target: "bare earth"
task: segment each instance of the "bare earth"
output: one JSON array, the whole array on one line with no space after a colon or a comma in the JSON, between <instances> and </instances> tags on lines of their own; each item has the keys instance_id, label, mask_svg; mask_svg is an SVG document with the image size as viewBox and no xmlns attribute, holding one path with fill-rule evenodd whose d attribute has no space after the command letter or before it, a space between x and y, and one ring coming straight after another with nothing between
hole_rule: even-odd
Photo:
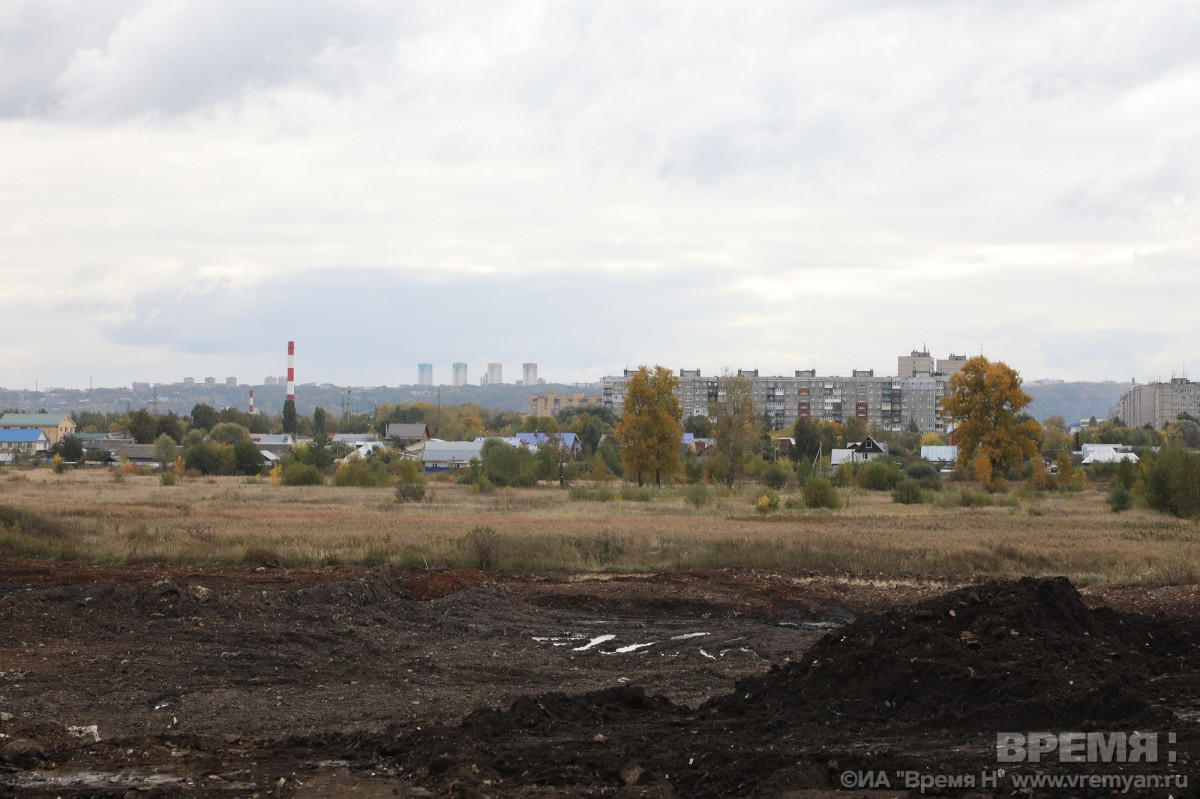
<instances>
[{"instance_id":1,"label":"bare earth","mask_svg":"<svg viewBox=\"0 0 1200 799\"><path fill-rule=\"evenodd\" d=\"M907 796L898 774L976 775L996 768L995 733L1004 730L1163 731L1164 763L1087 765L1086 774L1189 775L1191 787L1129 795L1196 796L1200 775L1190 773L1200 707L1199 595L1195 586L1108 586L1078 593L1063 580L969 586L941 582L733 571L571 576L495 576L476 571L107 567L0 559L0 795L81 797L104 796L818 796L849 786L841 795ZM1004 782L941 790L949 795L1011 795L1015 786ZM1029 790L1024 795L1110 795L1111 789ZM891 784L863 791L864 776L883 773ZM1174 763L1165 763L1166 732L1176 733ZM1046 773L1076 773L1054 761ZM1009 771L1040 773L1031 763Z\"/></svg>"}]
</instances>

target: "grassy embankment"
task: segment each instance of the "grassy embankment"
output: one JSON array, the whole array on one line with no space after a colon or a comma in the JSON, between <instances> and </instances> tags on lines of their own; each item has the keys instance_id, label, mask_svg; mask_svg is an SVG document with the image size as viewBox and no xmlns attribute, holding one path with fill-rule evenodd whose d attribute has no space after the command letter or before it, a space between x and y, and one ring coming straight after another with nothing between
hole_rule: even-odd
<instances>
[{"instance_id":1,"label":"grassy embankment","mask_svg":"<svg viewBox=\"0 0 1200 799\"><path fill-rule=\"evenodd\" d=\"M951 507L949 488L939 504L897 505L886 492L840 489L848 506L836 511L793 509L763 515L754 510L760 487L750 486L731 492L713 488L708 505L689 504L682 488L640 492L652 501L572 501L567 490L551 487L475 493L468 487L432 480L424 502L395 504L391 489L279 486L237 478L198 478L163 487L156 476L131 475L118 482L105 471L56 473L39 470L0 473L0 555L115 563L331 565L477 566L486 558L490 568L513 571L701 569L743 567L790 571L957 577L1065 574L1077 582L1195 582L1200 574L1200 526L1141 509L1114 515L1098 490L1036 496L1018 492L1001 497L1001 505L978 508ZM780 492L785 504L800 492ZM470 536L480 526L496 534Z\"/></svg>"}]
</instances>

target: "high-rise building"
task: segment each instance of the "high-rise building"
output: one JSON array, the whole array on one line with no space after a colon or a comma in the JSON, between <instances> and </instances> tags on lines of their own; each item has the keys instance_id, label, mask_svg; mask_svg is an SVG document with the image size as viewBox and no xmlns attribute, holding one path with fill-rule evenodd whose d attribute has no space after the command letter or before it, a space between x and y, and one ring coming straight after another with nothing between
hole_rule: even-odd
<instances>
[{"instance_id":1,"label":"high-rise building","mask_svg":"<svg viewBox=\"0 0 1200 799\"><path fill-rule=\"evenodd\" d=\"M488 385L494 385L503 383L502 374L502 363L491 362L487 366L487 377L486 381Z\"/></svg>"},{"instance_id":2,"label":"high-rise building","mask_svg":"<svg viewBox=\"0 0 1200 799\"><path fill-rule=\"evenodd\" d=\"M228 387L235 387L238 385L238 381L236 377L227 377L225 380L225 385Z\"/></svg>"},{"instance_id":3,"label":"high-rise building","mask_svg":"<svg viewBox=\"0 0 1200 799\"><path fill-rule=\"evenodd\" d=\"M935 363L933 358L927 350L918 351L914 349L909 356L898 356L898 362L897 377L906 378L922 376L927 376L933 373L935 368Z\"/></svg>"},{"instance_id":4,"label":"high-rise building","mask_svg":"<svg viewBox=\"0 0 1200 799\"><path fill-rule=\"evenodd\" d=\"M1126 427L1135 428L1149 425L1156 429L1161 429L1184 413L1194 417L1200 417L1200 383L1193 383L1186 377L1171 377L1170 383L1158 382L1140 385L1131 385L1129 392L1122 396L1112 415L1119 417Z\"/></svg>"},{"instance_id":5,"label":"high-rise building","mask_svg":"<svg viewBox=\"0 0 1200 799\"><path fill-rule=\"evenodd\" d=\"M418 377L417 386L431 387L433 384L433 365L430 363L418 363Z\"/></svg>"},{"instance_id":6,"label":"high-rise building","mask_svg":"<svg viewBox=\"0 0 1200 799\"><path fill-rule=\"evenodd\" d=\"M216 386L216 381L215 377L204 377L204 384L207 386Z\"/></svg>"},{"instance_id":7,"label":"high-rise building","mask_svg":"<svg viewBox=\"0 0 1200 799\"><path fill-rule=\"evenodd\" d=\"M452 364L452 384L457 387L466 385L468 381L467 364L460 362Z\"/></svg>"},{"instance_id":8,"label":"high-rise building","mask_svg":"<svg viewBox=\"0 0 1200 799\"><path fill-rule=\"evenodd\" d=\"M537 375L537 364L528 362L523 364L522 377L522 384L526 386L532 386L537 385L538 380Z\"/></svg>"}]
</instances>

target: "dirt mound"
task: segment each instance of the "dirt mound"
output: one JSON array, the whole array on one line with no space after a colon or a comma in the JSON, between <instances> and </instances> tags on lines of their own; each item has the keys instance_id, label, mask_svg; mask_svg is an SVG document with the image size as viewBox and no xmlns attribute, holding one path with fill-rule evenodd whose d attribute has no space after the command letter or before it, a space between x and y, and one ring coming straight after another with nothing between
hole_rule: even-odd
<instances>
[{"instance_id":1,"label":"dirt mound","mask_svg":"<svg viewBox=\"0 0 1200 799\"><path fill-rule=\"evenodd\" d=\"M1172 669L1194 654L1195 642L1188 630L1135 617L1123 617L1107 609L1090 610L1067 579L1023 579L1017 582L994 582L960 590L907 609L867 616L822 639L800 661L773 668L766 676L741 681L733 694L714 700L709 707L719 713L753 717L779 724L798 719L847 728L907 726L935 729L1025 729L1115 721L1130 722L1160 718L1151 678Z\"/></svg>"}]
</instances>

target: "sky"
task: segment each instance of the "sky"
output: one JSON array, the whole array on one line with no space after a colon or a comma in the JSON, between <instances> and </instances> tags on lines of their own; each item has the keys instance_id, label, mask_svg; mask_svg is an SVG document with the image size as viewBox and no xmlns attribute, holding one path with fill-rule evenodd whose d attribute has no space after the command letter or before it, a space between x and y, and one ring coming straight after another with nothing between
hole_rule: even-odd
<instances>
[{"instance_id":1,"label":"sky","mask_svg":"<svg viewBox=\"0 0 1200 799\"><path fill-rule=\"evenodd\" d=\"M641 364L792 375L793 371L895 373L897 356L918 349L1002 359L1028 379L1149 381L1200 370L1200 47L1198 2L865 2L657 2L309 0L8 0L0 6L0 387L82 387L234 376L248 384L286 372L286 341L295 340L297 381L367 386L416 383L417 362L434 363L434 381L450 383L452 362L467 362L472 383L495 361L511 382L530 361L549 382L593 381Z\"/></svg>"}]
</instances>

